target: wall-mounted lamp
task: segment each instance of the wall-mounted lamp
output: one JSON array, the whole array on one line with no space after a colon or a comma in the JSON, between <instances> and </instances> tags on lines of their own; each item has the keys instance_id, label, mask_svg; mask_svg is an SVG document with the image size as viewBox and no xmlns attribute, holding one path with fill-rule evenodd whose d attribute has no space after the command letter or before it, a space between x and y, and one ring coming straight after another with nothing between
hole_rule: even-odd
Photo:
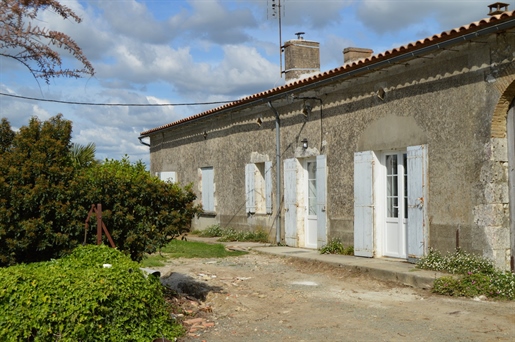
<instances>
[{"instance_id":1,"label":"wall-mounted lamp","mask_svg":"<svg viewBox=\"0 0 515 342\"><path fill-rule=\"evenodd\" d=\"M312 111L312 106L310 102L306 102L306 100L303 105L302 110L303 115L307 117Z\"/></svg>"},{"instance_id":2,"label":"wall-mounted lamp","mask_svg":"<svg viewBox=\"0 0 515 342\"><path fill-rule=\"evenodd\" d=\"M259 126L261 126L263 122L264 121L260 118L259 117L256 121L256 124Z\"/></svg>"},{"instance_id":3,"label":"wall-mounted lamp","mask_svg":"<svg viewBox=\"0 0 515 342\"><path fill-rule=\"evenodd\" d=\"M305 151L308 147L308 141L305 137L301 142L302 142L302 147Z\"/></svg>"},{"instance_id":4,"label":"wall-mounted lamp","mask_svg":"<svg viewBox=\"0 0 515 342\"><path fill-rule=\"evenodd\" d=\"M383 87L382 89L382 87L377 90L376 94L379 99L384 101L385 96L386 92Z\"/></svg>"},{"instance_id":5,"label":"wall-mounted lamp","mask_svg":"<svg viewBox=\"0 0 515 342\"><path fill-rule=\"evenodd\" d=\"M204 139L207 139L208 134L207 131L204 131L203 134Z\"/></svg>"}]
</instances>

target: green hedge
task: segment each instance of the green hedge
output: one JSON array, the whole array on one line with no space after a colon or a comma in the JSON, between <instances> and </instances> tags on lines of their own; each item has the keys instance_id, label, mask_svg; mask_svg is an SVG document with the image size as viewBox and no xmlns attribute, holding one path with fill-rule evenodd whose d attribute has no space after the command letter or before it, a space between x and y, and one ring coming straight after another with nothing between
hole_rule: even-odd
<instances>
[{"instance_id":1,"label":"green hedge","mask_svg":"<svg viewBox=\"0 0 515 342\"><path fill-rule=\"evenodd\" d=\"M0 341L143 341L147 342L163 336L171 340L182 333L182 327L172 323L164 298L161 285L158 278L153 276L146 278L139 269L139 265L117 250L104 246L95 246L92 245L78 248L70 255L61 259L44 262L18 265L0 269ZM102 264L111 264L112 268L104 268Z\"/></svg>"}]
</instances>

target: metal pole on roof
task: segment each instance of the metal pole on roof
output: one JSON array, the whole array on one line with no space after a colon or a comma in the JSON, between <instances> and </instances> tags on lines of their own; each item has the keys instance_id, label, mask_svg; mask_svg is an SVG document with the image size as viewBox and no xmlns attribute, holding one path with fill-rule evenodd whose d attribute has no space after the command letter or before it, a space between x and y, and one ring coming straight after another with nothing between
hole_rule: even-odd
<instances>
[{"instance_id":1,"label":"metal pole on roof","mask_svg":"<svg viewBox=\"0 0 515 342\"><path fill-rule=\"evenodd\" d=\"M269 100L268 105L273 111L275 115L276 131L276 212L277 210L276 218L276 243L279 245L281 242L281 168L280 145L280 119L278 111L273 106L271 101Z\"/></svg>"}]
</instances>

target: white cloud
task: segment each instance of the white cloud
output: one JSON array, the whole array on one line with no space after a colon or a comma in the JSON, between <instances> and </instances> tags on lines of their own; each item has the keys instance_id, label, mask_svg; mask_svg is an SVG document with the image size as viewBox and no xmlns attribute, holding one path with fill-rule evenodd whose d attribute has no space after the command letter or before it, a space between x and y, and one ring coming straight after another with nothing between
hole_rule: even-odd
<instances>
[{"instance_id":1,"label":"white cloud","mask_svg":"<svg viewBox=\"0 0 515 342\"><path fill-rule=\"evenodd\" d=\"M91 79L56 79L48 86L36 83L26 69L18 63L0 57L0 92L39 98L98 103L135 103L139 104L203 102L233 100L284 84L284 80L279 77L279 48L277 18L272 18L270 10L271 1L214 0L166 1L87 1L69 0L64 3L73 9L84 20L79 25L71 20L63 20L56 14L46 10L37 21L52 29L64 32L76 41L93 64L97 74ZM488 1L455 0L451 1L331 0L306 1L300 0L283 0L282 42L295 38L294 33L304 30L306 39L320 41L322 70L337 67L343 63L342 49L349 46L372 48L376 53L486 17ZM84 106L22 100L0 96L0 116L9 118L12 125L16 127L27 124L30 117L36 115L43 120L60 113L74 122L73 141L83 144L95 141L99 158L118 158L128 153L132 160L143 159L148 162L148 148L140 144L137 138L141 132L217 106L144 107ZM77 65L73 59L66 58L65 65Z\"/></svg>"},{"instance_id":2,"label":"white cloud","mask_svg":"<svg viewBox=\"0 0 515 342\"><path fill-rule=\"evenodd\" d=\"M366 0L359 2L357 13L359 18L363 21L364 25L377 33L381 33L394 32L402 30L411 29L421 23L426 22L429 17L439 24L438 31L449 30L464 25L477 20L487 17L488 9L487 7L492 1L477 1L461 0L445 1L437 0L415 1Z\"/></svg>"}]
</instances>

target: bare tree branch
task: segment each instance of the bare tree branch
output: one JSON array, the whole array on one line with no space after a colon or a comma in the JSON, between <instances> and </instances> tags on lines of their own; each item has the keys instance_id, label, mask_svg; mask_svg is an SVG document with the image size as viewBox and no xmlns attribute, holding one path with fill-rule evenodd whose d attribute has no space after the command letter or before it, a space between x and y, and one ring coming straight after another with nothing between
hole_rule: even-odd
<instances>
[{"instance_id":1,"label":"bare tree branch","mask_svg":"<svg viewBox=\"0 0 515 342\"><path fill-rule=\"evenodd\" d=\"M34 77L44 79L47 85L52 77L67 77L78 78L85 75L94 75L94 68L85 56L79 46L67 35L58 31L54 31L33 24L33 20L37 18L38 12L50 9L64 19L72 19L79 24L82 19L69 8L54 0L0 0L0 56L12 58L20 62L27 67ZM82 69L71 69L63 68L61 56L57 49L62 49L69 53L82 64Z\"/></svg>"}]
</instances>

